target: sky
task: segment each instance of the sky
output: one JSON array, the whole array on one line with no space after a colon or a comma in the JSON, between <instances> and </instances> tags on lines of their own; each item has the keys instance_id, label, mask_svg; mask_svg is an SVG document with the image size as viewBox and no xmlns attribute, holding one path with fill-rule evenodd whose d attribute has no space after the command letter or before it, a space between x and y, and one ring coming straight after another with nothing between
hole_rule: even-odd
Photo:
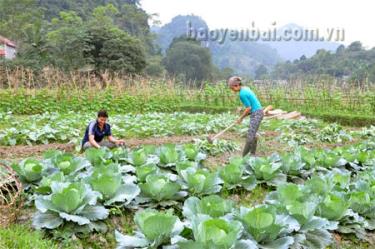
<instances>
[{"instance_id":1,"label":"sky","mask_svg":"<svg viewBox=\"0 0 375 249\"><path fill-rule=\"evenodd\" d=\"M220 28L237 29L250 29L253 22L257 28L264 30L275 27L273 25L276 21L276 28L290 23L294 23L307 28L318 28L322 34L326 34L327 30L332 28L345 30L345 39L342 43L346 45L358 40L367 48L375 47L375 32L373 31L375 22L375 1L371 0L312 0L308 1L304 0L228 0L230 1L214 0L141 0L142 7L150 14L159 13L158 19L163 24L170 22L173 17L177 15L186 15L193 14L202 17L207 23L210 29Z\"/></svg>"}]
</instances>

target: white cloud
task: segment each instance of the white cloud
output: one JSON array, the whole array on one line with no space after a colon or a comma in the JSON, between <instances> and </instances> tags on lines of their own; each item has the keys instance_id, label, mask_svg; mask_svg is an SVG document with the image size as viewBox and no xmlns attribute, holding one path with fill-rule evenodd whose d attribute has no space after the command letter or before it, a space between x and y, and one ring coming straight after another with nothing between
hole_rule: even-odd
<instances>
[{"instance_id":1,"label":"white cloud","mask_svg":"<svg viewBox=\"0 0 375 249\"><path fill-rule=\"evenodd\" d=\"M301 0L232 0L228 1L208 0L142 0L141 3L144 9L149 13L157 13L160 15L159 20L164 24L169 22L174 16L179 15L194 14L202 17L208 24L210 28L249 28L253 20L258 28L270 28L272 22L276 22L278 27L290 23L295 23L305 27L318 28L324 32L328 28L344 28L346 37L345 44L348 44L359 39L367 48L375 47L375 33L372 26L375 22L375 16L373 12L375 5L375 1L365 0L349 1L335 0L317 0L313 1Z\"/></svg>"}]
</instances>

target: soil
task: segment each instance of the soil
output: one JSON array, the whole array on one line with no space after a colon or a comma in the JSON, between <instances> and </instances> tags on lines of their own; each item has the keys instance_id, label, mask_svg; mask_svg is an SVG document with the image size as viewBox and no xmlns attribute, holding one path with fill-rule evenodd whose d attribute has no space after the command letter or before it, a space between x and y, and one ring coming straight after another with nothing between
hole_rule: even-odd
<instances>
[{"instance_id":1,"label":"soil","mask_svg":"<svg viewBox=\"0 0 375 249\"><path fill-rule=\"evenodd\" d=\"M30 146L28 145L6 146L0 146L0 158L3 159L14 159L30 157L38 157L44 152L48 150L54 149L59 150L68 151L70 152L74 150L74 145L70 144L48 144L46 145L34 145Z\"/></svg>"},{"instance_id":2,"label":"soil","mask_svg":"<svg viewBox=\"0 0 375 249\"><path fill-rule=\"evenodd\" d=\"M74 152L75 148L74 144L68 144L50 143L52 144L32 145L33 146L28 145L6 146L0 146L0 159L6 160L19 159L30 157L40 157L45 151L50 150L61 150L67 152ZM207 136L201 136L197 135L195 136L172 136L164 137L138 138L134 138L126 139L126 145L131 148L137 147L143 145L159 145L171 143L172 144L180 144L194 142L194 139L205 139ZM234 133L229 133L223 135L220 139L232 140L240 137Z\"/></svg>"}]
</instances>

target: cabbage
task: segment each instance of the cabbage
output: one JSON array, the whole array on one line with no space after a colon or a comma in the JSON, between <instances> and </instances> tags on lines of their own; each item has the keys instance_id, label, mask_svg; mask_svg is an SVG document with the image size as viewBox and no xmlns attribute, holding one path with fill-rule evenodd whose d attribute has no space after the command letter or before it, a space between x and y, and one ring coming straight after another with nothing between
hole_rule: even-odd
<instances>
[{"instance_id":1,"label":"cabbage","mask_svg":"<svg viewBox=\"0 0 375 249\"><path fill-rule=\"evenodd\" d=\"M62 172L58 172L48 177L43 177L43 178L40 182L38 187L36 188L36 192L42 194L49 194L51 191L51 186L52 182L64 182L65 180L64 174Z\"/></svg>"},{"instance_id":2,"label":"cabbage","mask_svg":"<svg viewBox=\"0 0 375 249\"><path fill-rule=\"evenodd\" d=\"M181 186L177 183L170 180L167 176L157 174L155 175L147 175L145 183L138 184L141 189L143 194L152 199L157 200L155 201L170 200L175 199L177 195L181 188Z\"/></svg>"},{"instance_id":3,"label":"cabbage","mask_svg":"<svg viewBox=\"0 0 375 249\"><path fill-rule=\"evenodd\" d=\"M246 189L247 190L251 190L255 188L257 183L256 180L255 176L251 175L249 171L246 169L242 158L238 157L235 157L230 160L229 164L220 170L220 176L224 183L225 188L229 189L233 189L238 187L242 187Z\"/></svg>"},{"instance_id":4,"label":"cabbage","mask_svg":"<svg viewBox=\"0 0 375 249\"><path fill-rule=\"evenodd\" d=\"M134 219L138 229L138 232L133 236L124 235L117 231L115 233L117 244L117 249L144 248L158 248L162 245L169 245L174 237L178 236L182 231L184 227L178 218L169 212L160 212L155 210L149 209L138 211L135 216Z\"/></svg>"},{"instance_id":5,"label":"cabbage","mask_svg":"<svg viewBox=\"0 0 375 249\"><path fill-rule=\"evenodd\" d=\"M180 241L178 244L180 249L201 248L213 248L217 249L236 248L244 248L248 249L257 247L244 247L236 246L240 243L244 243L240 239L242 232L242 226L240 222L236 221L229 221L224 219L218 218L211 218L208 216L202 215L193 218L192 225L193 233L194 237L194 241L188 240ZM256 246L253 243L252 246Z\"/></svg>"},{"instance_id":6,"label":"cabbage","mask_svg":"<svg viewBox=\"0 0 375 249\"><path fill-rule=\"evenodd\" d=\"M54 164L58 168L66 175L67 175L74 172L79 169L79 168L81 161L73 155L69 153L64 153L66 154L60 154L55 156L52 160Z\"/></svg>"},{"instance_id":7,"label":"cabbage","mask_svg":"<svg viewBox=\"0 0 375 249\"><path fill-rule=\"evenodd\" d=\"M154 164L149 164L147 165L143 165L136 168L136 174L139 182L143 182L145 181L147 176L153 174L155 174L159 172L159 168Z\"/></svg>"},{"instance_id":8,"label":"cabbage","mask_svg":"<svg viewBox=\"0 0 375 249\"><path fill-rule=\"evenodd\" d=\"M219 177L217 172L212 173L205 169L199 169L192 167L185 169L180 174L182 178L183 178L190 193L194 195L205 195L212 194L216 193L220 191L222 187L222 181Z\"/></svg>"},{"instance_id":9,"label":"cabbage","mask_svg":"<svg viewBox=\"0 0 375 249\"><path fill-rule=\"evenodd\" d=\"M33 183L38 181L42 179L42 175L44 168L43 164L39 161L34 159L26 159L17 164L12 165L12 168L16 171L23 181L27 182L28 183Z\"/></svg>"},{"instance_id":10,"label":"cabbage","mask_svg":"<svg viewBox=\"0 0 375 249\"><path fill-rule=\"evenodd\" d=\"M162 166L173 166L177 163L179 159L179 155L174 145L166 145L162 147L161 146L159 153L160 162Z\"/></svg>"},{"instance_id":11,"label":"cabbage","mask_svg":"<svg viewBox=\"0 0 375 249\"><path fill-rule=\"evenodd\" d=\"M139 166L144 165L147 161L148 157L144 149L140 149L136 150L131 153L131 157L132 163L133 165L138 167Z\"/></svg>"},{"instance_id":12,"label":"cabbage","mask_svg":"<svg viewBox=\"0 0 375 249\"><path fill-rule=\"evenodd\" d=\"M332 193L334 194L329 194L323 201L320 205L317 214L322 217L326 218L329 220L339 220L344 216L348 209L350 205L350 203L343 194L339 193Z\"/></svg>"},{"instance_id":13,"label":"cabbage","mask_svg":"<svg viewBox=\"0 0 375 249\"><path fill-rule=\"evenodd\" d=\"M186 200L184 204L183 211L184 216L190 219L195 216L199 214L204 214L208 215L213 218L218 218L230 213L234 209L234 205L233 201L224 199L219 196L215 195L204 197L200 199L196 197L191 197Z\"/></svg>"},{"instance_id":14,"label":"cabbage","mask_svg":"<svg viewBox=\"0 0 375 249\"><path fill-rule=\"evenodd\" d=\"M33 226L38 229L44 228L51 229L57 228L66 222L69 222L78 226L84 226L90 231L99 229L95 224L96 221L106 219L110 212L102 206L97 205L97 200L100 196L100 193L93 191L90 186L81 182L71 183L66 183L52 182L51 186L52 194L47 196L38 196L35 201L35 205L38 211L33 218Z\"/></svg>"},{"instance_id":15,"label":"cabbage","mask_svg":"<svg viewBox=\"0 0 375 249\"><path fill-rule=\"evenodd\" d=\"M52 194L51 198L51 202L62 211L68 213L70 213L78 208L82 203L84 199L85 190L83 185L79 183L72 183L67 186L68 187L62 188L60 192L56 192Z\"/></svg>"},{"instance_id":16,"label":"cabbage","mask_svg":"<svg viewBox=\"0 0 375 249\"><path fill-rule=\"evenodd\" d=\"M242 220L247 230L257 242L262 242L275 240L277 238L283 227L276 223L276 213L275 209L271 206L261 206L254 208L242 216Z\"/></svg>"},{"instance_id":17,"label":"cabbage","mask_svg":"<svg viewBox=\"0 0 375 249\"><path fill-rule=\"evenodd\" d=\"M93 189L101 193L105 201L104 205L110 205L115 202L125 202L125 204L129 204L140 192L139 187L132 183L123 184L122 180L122 176L120 172L117 164L110 164L112 165L96 167L93 172L89 179L89 181Z\"/></svg>"},{"instance_id":18,"label":"cabbage","mask_svg":"<svg viewBox=\"0 0 375 249\"><path fill-rule=\"evenodd\" d=\"M113 164L109 166L104 166L95 168L92 175L91 176L89 181L93 189L101 193L105 199L109 199L109 198L113 197L122 184L122 177L117 166L118 165Z\"/></svg>"},{"instance_id":19,"label":"cabbage","mask_svg":"<svg viewBox=\"0 0 375 249\"><path fill-rule=\"evenodd\" d=\"M186 144L183 146L183 150L185 154L187 159L191 161L195 161L199 152L199 151L195 145L193 144Z\"/></svg>"}]
</instances>

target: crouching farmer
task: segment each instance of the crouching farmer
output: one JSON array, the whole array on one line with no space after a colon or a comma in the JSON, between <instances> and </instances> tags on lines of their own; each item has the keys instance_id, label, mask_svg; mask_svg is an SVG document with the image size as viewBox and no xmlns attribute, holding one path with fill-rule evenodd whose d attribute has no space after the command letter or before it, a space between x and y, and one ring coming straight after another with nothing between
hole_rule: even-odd
<instances>
[{"instance_id":1,"label":"crouching farmer","mask_svg":"<svg viewBox=\"0 0 375 249\"><path fill-rule=\"evenodd\" d=\"M111 130L111 126L107 123L108 115L105 110L100 110L97 115L97 119L95 121L91 121L86 129L84 137L82 141L82 149L85 150L92 147L97 148L105 147L112 148L125 144L125 141L116 139L112 136ZM107 140L104 139L107 138Z\"/></svg>"}]
</instances>

